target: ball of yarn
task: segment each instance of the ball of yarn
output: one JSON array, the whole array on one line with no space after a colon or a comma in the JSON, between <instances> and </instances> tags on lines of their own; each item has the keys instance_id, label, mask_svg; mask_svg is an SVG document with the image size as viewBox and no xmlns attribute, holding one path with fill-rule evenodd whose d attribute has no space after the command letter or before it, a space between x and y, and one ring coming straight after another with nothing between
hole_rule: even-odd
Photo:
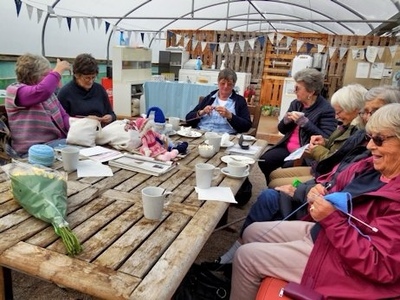
<instances>
[{"instance_id":1,"label":"ball of yarn","mask_svg":"<svg viewBox=\"0 0 400 300\"><path fill-rule=\"evenodd\" d=\"M49 167L53 164L54 160L54 149L47 145L39 144L37 145L33 145L29 148L28 153L28 159L29 163L33 164L37 164Z\"/></svg>"}]
</instances>

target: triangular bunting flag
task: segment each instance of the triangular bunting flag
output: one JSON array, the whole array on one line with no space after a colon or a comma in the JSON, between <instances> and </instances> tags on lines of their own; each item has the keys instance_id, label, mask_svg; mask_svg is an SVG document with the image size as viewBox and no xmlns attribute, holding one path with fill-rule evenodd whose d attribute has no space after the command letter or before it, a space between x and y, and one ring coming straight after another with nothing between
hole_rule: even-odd
<instances>
[{"instance_id":1,"label":"triangular bunting flag","mask_svg":"<svg viewBox=\"0 0 400 300\"><path fill-rule=\"evenodd\" d=\"M75 20L78 30L80 29L80 19L82 18L76 17Z\"/></svg>"},{"instance_id":2,"label":"triangular bunting flag","mask_svg":"<svg viewBox=\"0 0 400 300\"><path fill-rule=\"evenodd\" d=\"M306 43L307 54L309 54L311 50L314 46L314 44L308 43Z\"/></svg>"},{"instance_id":3,"label":"triangular bunting flag","mask_svg":"<svg viewBox=\"0 0 400 300\"><path fill-rule=\"evenodd\" d=\"M331 60L336 50L336 47L329 47L328 50L329 57Z\"/></svg>"},{"instance_id":4,"label":"triangular bunting flag","mask_svg":"<svg viewBox=\"0 0 400 300\"><path fill-rule=\"evenodd\" d=\"M96 18L92 17L90 19L92 26L93 30L95 30L95 19Z\"/></svg>"},{"instance_id":5,"label":"triangular bunting flag","mask_svg":"<svg viewBox=\"0 0 400 300\"><path fill-rule=\"evenodd\" d=\"M253 51L254 48L254 44L255 45L256 38L253 38L248 40L249 45Z\"/></svg>"},{"instance_id":6,"label":"triangular bunting flag","mask_svg":"<svg viewBox=\"0 0 400 300\"><path fill-rule=\"evenodd\" d=\"M63 17L61 16L57 16L57 20L59 25L59 28L61 28Z\"/></svg>"},{"instance_id":7,"label":"triangular bunting flag","mask_svg":"<svg viewBox=\"0 0 400 300\"><path fill-rule=\"evenodd\" d=\"M229 42L228 44L231 54L233 53L236 43L237 42Z\"/></svg>"},{"instance_id":8,"label":"triangular bunting flag","mask_svg":"<svg viewBox=\"0 0 400 300\"><path fill-rule=\"evenodd\" d=\"M276 44L279 45L284 36L285 35L283 35L279 33L277 33L277 35Z\"/></svg>"},{"instance_id":9,"label":"triangular bunting flag","mask_svg":"<svg viewBox=\"0 0 400 300\"><path fill-rule=\"evenodd\" d=\"M297 52L300 52L300 50L304 43L305 42L301 40L297 40L297 47L296 45Z\"/></svg>"},{"instance_id":10,"label":"triangular bunting flag","mask_svg":"<svg viewBox=\"0 0 400 300\"><path fill-rule=\"evenodd\" d=\"M37 23L40 23L43 13L43 10L37 9Z\"/></svg>"},{"instance_id":11,"label":"triangular bunting flag","mask_svg":"<svg viewBox=\"0 0 400 300\"><path fill-rule=\"evenodd\" d=\"M136 31L134 32L135 38L135 42L134 40L135 44L138 44L138 37L139 33Z\"/></svg>"},{"instance_id":12,"label":"triangular bunting flag","mask_svg":"<svg viewBox=\"0 0 400 300\"><path fill-rule=\"evenodd\" d=\"M227 42L221 42L219 43L220 51L223 52L225 51L226 43Z\"/></svg>"},{"instance_id":13,"label":"triangular bunting flag","mask_svg":"<svg viewBox=\"0 0 400 300\"><path fill-rule=\"evenodd\" d=\"M274 45L274 41L275 33L268 33L267 35L269 39L272 44L273 45Z\"/></svg>"},{"instance_id":14,"label":"triangular bunting flag","mask_svg":"<svg viewBox=\"0 0 400 300\"><path fill-rule=\"evenodd\" d=\"M208 43L209 42L201 42L201 47L203 53L205 49Z\"/></svg>"},{"instance_id":15,"label":"triangular bunting flag","mask_svg":"<svg viewBox=\"0 0 400 300\"><path fill-rule=\"evenodd\" d=\"M97 25L98 29L101 27L102 23L102 19L101 18L97 18Z\"/></svg>"},{"instance_id":16,"label":"triangular bunting flag","mask_svg":"<svg viewBox=\"0 0 400 300\"><path fill-rule=\"evenodd\" d=\"M52 6L48 5L47 8L47 12L50 14L55 14L54 8Z\"/></svg>"},{"instance_id":17,"label":"triangular bunting flag","mask_svg":"<svg viewBox=\"0 0 400 300\"><path fill-rule=\"evenodd\" d=\"M149 43L151 39L151 35L150 32L147 32L146 34L148 44Z\"/></svg>"},{"instance_id":18,"label":"triangular bunting flag","mask_svg":"<svg viewBox=\"0 0 400 300\"><path fill-rule=\"evenodd\" d=\"M217 44L215 43L211 43L210 42L209 47L212 53L213 52L214 52L215 49Z\"/></svg>"},{"instance_id":19,"label":"triangular bunting flag","mask_svg":"<svg viewBox=\"0 0 400 300\"><path fill-rule=\"evenodd\" d=\"M85 17L83 17L82 20L85 28L88 33L88 19Z\"/></svg>"},{"instance_id":20,"label":"triangular bunting flag","mask_svg":"<svg viewBox=\"0 0 400 300\"><path fill-rule=\"evenodd\" d=\"M399 45L391 45L393 46L389 46L389 48L391 55L392 59L393 59L396 53L398 46Z\"/></svg>"},{"instance_id":21,"label":"triangular bunting flag","mask_svg":"<svg viewBox=\"0 0 400 300\"><path fill-rule=\"evenodd\" d=\"M326 45L317 44L318 53L320 53L324 50L325 46Z\"/></svg>"},{"instance_id":22,"label":"triangular bunting flag","mask_svg":"<svg viewBox=\"0 0 400 300\"><path fill-rule=\"evenodd\" d=\"M265 42L265 36L260 36L257 38L260 44L261 51L263 49Z\"/></svg>"},{"instance_id":23,"label":"triangular bunting flag","mask_svg":"<svg viewBox=\"0 0 400 300\"><path fill-rule=\"evenodd\" d=\"M172 31L167 31L167 35L168 39L172 38L174 34Z\"/></svg>"},{"instance_id":24,"label":"triangular bunting flag","mask_svg":"<svg viewBox=\"0 0 400 300\"><path fill-rule=\"evenodd\" d=\"M22 5L22 1L20 0L14 0L16 6L17 16L18 18Z\"/></svg>"},{"instance_id":25,"label":"triangular bunting flag","mask_svg":"<svg viewBox=\"0 0 400 300\"><path fill-rule=\"evenodd\" d=\"M31 5L27 4L26 5L28 13L29 20L31 20L33 9L33 7Z\"/></svg>"},{"instance_id":26,"label":"triangular bunting flag","mask_svg":"<svg viewBox=\"0 0 400 300\"><path fill-rule=\"evenodd\" d=\"M385 49L385 47L378 47L378 58L381 59L382 59Z\"/></svg>"},{"instance_id":27,"label":"triangular bunting flag","mask_svg":"<svg viewBox=\"0 0 400 300\"><path fill-rule=\"evenodd\" d=\"M238 43L242 53L243 51L244 53L245 42L247 41L239 41Z\"/></svg>"},{"instance_id":28,"label":"triangular bunting flag","mask_svg":"<svg viewBox=\"0 0 400 300\"><path fill-rule=\"evenodd\" d=\"M340 47L339 50L339 60L342 60L345 55L347 52L348 48L346 47Z\"/></svg>"},{"instance_id":29,"label":"triangular bunting flag","mask_svg":"<svg viewBox=\"0 0 400 300\"><path fill-rule=\"evenodd\" d=\"M109 29L110 25L110 23L109 22L105 21L105 31L106 35Z\"/></svg>"},{"instance_id":30,"label":"triangular bunting flag","mask_svg":"<svg viewBox=\"0 0 400 300\"><path fill-rule=\"evenodd\" d=\"M374 46L367 46L366 53L365 52L367 61L372 62L370 63L375 63L376 58L378 54L378 48Z\"/></svg>"},{"instance_id":31,"label":"triangular bunting flag","mask_svg":"<svg viewBox=\"0 0 400 300\"><path fill-rule=\"evenodd\" d=\"M186 48L190 40L189 38L185 37L184 38L184 48Z\"/></svg>"},{"instance_id":32,"label":"triangular bunting flag","mask_svg":"<svg viewBox=\"0 0 400 300\"><path fill-rule=\"evenodd\" d=\"M67 25L70 32L71 30L71 21L72 21L71 17L66 17Z\"/></svg>"},{"instance_id":33,"label":"triangular bunting flag","mask_svg":"<svg viewBox=\"0 0 400 300\"><path fill-rule=\"evenodd\" d=\"M286 37L287 39L287 47L290 47L292 43L294 38L288 36Z\"/></svg>"},{"instance_id":34,"label":"triangular bunting flag","mask_svg":"<svg viewBox=\"0 0 400 300\"><path fill-rule=\"evenodd\" d=\"M140 34L142 43L144 43L144 34L142 31Z\"/></svg>"},{"instance_id":35,"label":"triangular bunting flag","mask_svg":"<svg viewBox=\"0 0 400 300\"><path fill-rule=\"evenodd\" d=\"M132 34L132 31L128 31L127 34L127 38L126 45L129 46L132 44L131 38Z\"/></svg>"},{"instance_id":36,"label":"triangular bunting flag","mask_svg":"<svg viewBox=\"0 0 400 300\"><path fill-rule=\"evenodd\" d=\"M180 41L182 37L180 34L176 34L176 45L179 45L180 43Z\"/></svg>"}]
</instances>

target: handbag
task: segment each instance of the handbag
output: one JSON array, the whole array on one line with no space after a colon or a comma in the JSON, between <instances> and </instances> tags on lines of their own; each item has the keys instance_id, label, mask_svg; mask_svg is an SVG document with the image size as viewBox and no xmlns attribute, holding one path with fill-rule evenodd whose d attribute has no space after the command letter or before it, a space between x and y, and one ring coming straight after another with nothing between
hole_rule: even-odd
<instances>
[{"instance_id":1,"label":"handbag","mask_svg":"<svg viewBox=\"0 0 400 300\"><path fill-rule=\"evenodd\" d=\"M96 144L96 137L101 134L101 124L98 120L91 118L75 118L71 117L69 120L70 124L70 128L68 132L67 138L66 140L68 144L72 144L89 147L94 147Z\"/></svg>"},{"instance_id":2,"label":"handbag","mask_svg":"<svg viewBox=\"0 0 400 300\"><path fill-rule=\"evenodd\" d=\"M229 299L230 295L230 290L231 284L230 280L221 278L215 275L210 271L198 264L193 264L186 275L173 296L171 300L212 300Z\"/></svg>"}]
</instances>

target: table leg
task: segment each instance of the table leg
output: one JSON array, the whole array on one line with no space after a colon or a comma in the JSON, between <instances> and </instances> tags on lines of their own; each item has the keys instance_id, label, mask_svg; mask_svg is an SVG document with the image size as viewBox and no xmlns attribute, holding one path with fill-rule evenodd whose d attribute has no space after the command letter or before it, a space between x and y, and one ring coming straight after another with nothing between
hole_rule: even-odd
<instances>
[{"instance_id":1,"label":"table leg","mask_svg":"<svg viewBox=\"0 0 400 300\"><path fill-rule=\"evenodd\" d=\"M4 267L0 267L0 300L12 300L13 298L12 284L11 271L10 269Z\"/></svg>"}]
</instances>

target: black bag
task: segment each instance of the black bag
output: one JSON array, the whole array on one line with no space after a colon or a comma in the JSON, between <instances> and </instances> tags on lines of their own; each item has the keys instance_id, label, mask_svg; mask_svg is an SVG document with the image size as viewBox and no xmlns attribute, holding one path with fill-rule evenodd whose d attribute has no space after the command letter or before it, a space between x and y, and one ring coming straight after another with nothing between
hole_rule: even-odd
<instances>
[{"instance_id":1,"label":"black bag","mask_svg":"<svg viewBox=\"0 0 400 300\"><path fill-rule=\"evenodd\" d=\"M230 288L231 284L230 280L221 278L215 275L210 271L203 267L197 264L193 264L186 275L178 288L172 298L172 300L212 300L229 299L230 293Z\"/></svg>"},{"instance_id":2,"label":"black bag","mask_svg":"<svg viewBox=\"0 0 400 300\"><path fill-rule=\"evenodd\" d=\"M252 195L252 183L248 180L250 179L246 178L242 185L235 196L235 200L237 201L237 206L243 206L248 203Z\"/></svg>"}]
</instances>

